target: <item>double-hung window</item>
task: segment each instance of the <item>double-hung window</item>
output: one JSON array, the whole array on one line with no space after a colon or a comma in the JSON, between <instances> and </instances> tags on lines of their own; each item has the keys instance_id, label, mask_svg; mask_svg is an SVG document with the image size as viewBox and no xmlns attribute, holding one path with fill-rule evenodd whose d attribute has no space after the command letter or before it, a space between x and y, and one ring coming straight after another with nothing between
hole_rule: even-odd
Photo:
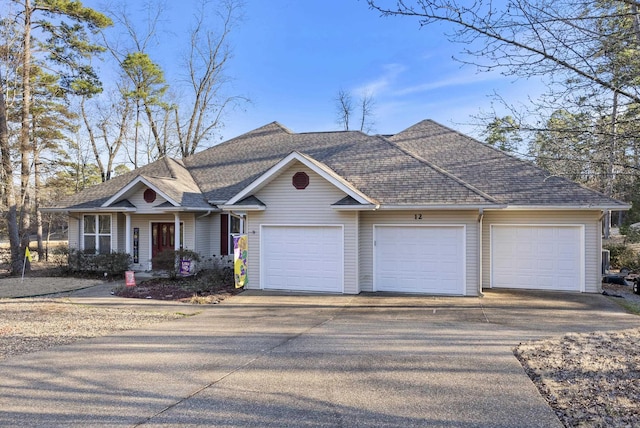
<instances>
[{"instance_id":1,"label":"double-hung window","mask_svg":"<svg viewBox=\"0 0 640 428\"><path fill-rule=\"evenodd\" d=\"M85 215L83 220L83 248L86 253L105 254L109 254L111 251L111 215Z\"/></svg>"}]
</instances>

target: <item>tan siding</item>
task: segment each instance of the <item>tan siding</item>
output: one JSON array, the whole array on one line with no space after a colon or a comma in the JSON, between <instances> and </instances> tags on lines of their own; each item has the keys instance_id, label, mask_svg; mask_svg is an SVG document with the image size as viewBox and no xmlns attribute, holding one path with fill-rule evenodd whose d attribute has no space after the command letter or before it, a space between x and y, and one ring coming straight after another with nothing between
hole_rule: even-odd
<instances>
[{"instance_id":1,"label":"tan siding","mask_svg":"<svg viewBox=\"0 0 640 428\"><path fill-rule=\"evenodd\" d=\"M80 222L82 218L82 214L75 213L68 216L68 244L70 249L80 249Z\"/></svg>"},{"instance_id":2,"label":"tan siding","mask_svg":"<svg viewBox=\"0 0 640 428\"><path fill-rule=\"evenodd\" d=\"M340 212L333 209L329 206L342 198L346 195L313 171L300 163L296 163L286 170L255 194L266 206L266 210L261 212L249 212L247 220L247 231L249 239L248 267L249 271L249 288L260 288L259 270L260 266L260 225L344 225L344 293L353 294L360 292L358 285L357 224L357 212ZM303 190L298 190L292 186L292 175L300 171L306 172L309 176L310 180L309 186Z\"/></svg>"},{"instance_id":3,"label":"tan siding","mask_svg":"<svg viewBox=\"0 0 640 428\"><path fill-rule=\"evenodd\" d=\"M485 211L483 222L482 274L483 288L489 288L491 277L490 242L490 232L492 224L521 224L534 225L538 224L575 225L584 225L585 237L585 286L586 292L599 292L601 288L601 228L599 219L600 211Z\"/></svg>"},{"instance_id":4,"label":"tan siding","mask_svg":"<svg viewBox=\"0 0 640 428\"><path fill-rule=\"evenodd\" d=\"M144 199L144 192L147 188L142 186L138 191L131 195L128 199L133 205L137 207L137 211L139 214L143 214L147 212L152 212L152 208L162 204L167 201L157 193L156 198L152 203L147 203Z\"/></svg>"},{"instance_id":5,"label":"tan siding","mask_svg":"<svg viewBox=\"0 0 640 428\"><path fill-rule=\"evenodd\" d=\"M121 213L117 213L114 217L115 231L116 239L113 245L113 250L119 252L126 252L126 219L125 215Z\"/></svg>"},{"instance_id":6,"label":"tan siding","mask_svg":"<svg viewBox=\"0 0 640 428\"><path fill-rule=\"evenodd\" d=\"M417 210L415 211L384 211L364 212L360 213L359 231L360 279L361 291L373 291L374 258L373 253L373 230L375 224L422 225L436 224L447 225L466 225L466 295L478 295L478 250L479 246L478 237L478 211L423 211ZM415 220L415 214L422 214L422 220Z\"/></svg>"}]
</instances>

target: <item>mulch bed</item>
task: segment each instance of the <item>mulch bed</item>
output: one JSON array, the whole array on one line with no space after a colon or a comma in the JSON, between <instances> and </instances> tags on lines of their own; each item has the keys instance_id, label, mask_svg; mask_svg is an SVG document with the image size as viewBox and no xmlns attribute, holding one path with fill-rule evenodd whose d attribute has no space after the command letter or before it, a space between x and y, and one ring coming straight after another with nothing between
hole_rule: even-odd
<instances>
[{"instance_id":1,"label":"mulch bed","mask_svg":"<svg viewBox=\"0 0 640 428\"><path fill-rule=\"evenodd\" d=\"M120 287L114 290L114 294L120 297L133 298L180 301L194 303L218 303L227 298L242 292L242 288L237 289L233 284L226 285L204 289L198 283L199 279L194 277L180 278L174 280L166 278L157 278L146 280L135 286L131 287Z\"/></svg>"}]
</instances>

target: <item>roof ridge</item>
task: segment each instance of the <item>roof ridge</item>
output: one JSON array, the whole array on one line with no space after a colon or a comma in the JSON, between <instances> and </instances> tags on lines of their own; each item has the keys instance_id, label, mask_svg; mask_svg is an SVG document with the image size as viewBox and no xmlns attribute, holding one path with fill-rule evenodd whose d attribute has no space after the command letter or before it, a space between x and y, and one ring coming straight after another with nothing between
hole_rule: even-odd
<instances>
[{"instance_id":1,"label":"roof ridge","mask_svg":"<svg viewBox=\"0 0 640 428\"><path fill-rule=\"evenodd\" d=\"M394 142L382 136L377 136L399 150L431 168L436 171L452 179L461 185L485 199L493 203L500 204L501 202L494 197L484 192L441 167L440 167L420 156L400 146Z\"/></svg>"},{"instance_id":2,"label":"roof ridge","mask_svg":"<svg viewBox=\"0 0 640 428\"><path fill-rule=\"evenodd\" d=\"M169 171L172 179L177 179L177 174L175 170L171 164L170 163L170 158L167 156L163 156L162 160L163 159L165 163L165 164Z\"/></svg>"}]
</instances>

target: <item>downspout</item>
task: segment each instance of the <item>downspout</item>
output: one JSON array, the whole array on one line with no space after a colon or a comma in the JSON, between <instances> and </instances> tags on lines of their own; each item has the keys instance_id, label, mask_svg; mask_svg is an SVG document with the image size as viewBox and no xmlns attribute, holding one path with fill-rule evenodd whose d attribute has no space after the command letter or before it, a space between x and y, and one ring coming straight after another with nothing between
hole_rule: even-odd
<instances>
[{"instance_id":1,"label":"downspout","mask_svg":"<svg viewBox=\"0 0 640 428\"><path fill-rule=\"evenodd\" d=\"M198 220L205 217L209 215L213 212L213 210L209 210L204 214L203 214L200 216L196 217L196 220Z\"/></svg>"},{"instance_id":2,"label":"downspout","mask_svg":"<svg viewBox=\"0 0 640 428\"><path fill-rule=\"evenodd\" d=\"M483 295L482 291L483 275L483 250L483 219L484 213L483 208L480 208L478 215L478 252L479 256L478 273L478 296L482 297Z\"/></svg>"}]
</instances>

